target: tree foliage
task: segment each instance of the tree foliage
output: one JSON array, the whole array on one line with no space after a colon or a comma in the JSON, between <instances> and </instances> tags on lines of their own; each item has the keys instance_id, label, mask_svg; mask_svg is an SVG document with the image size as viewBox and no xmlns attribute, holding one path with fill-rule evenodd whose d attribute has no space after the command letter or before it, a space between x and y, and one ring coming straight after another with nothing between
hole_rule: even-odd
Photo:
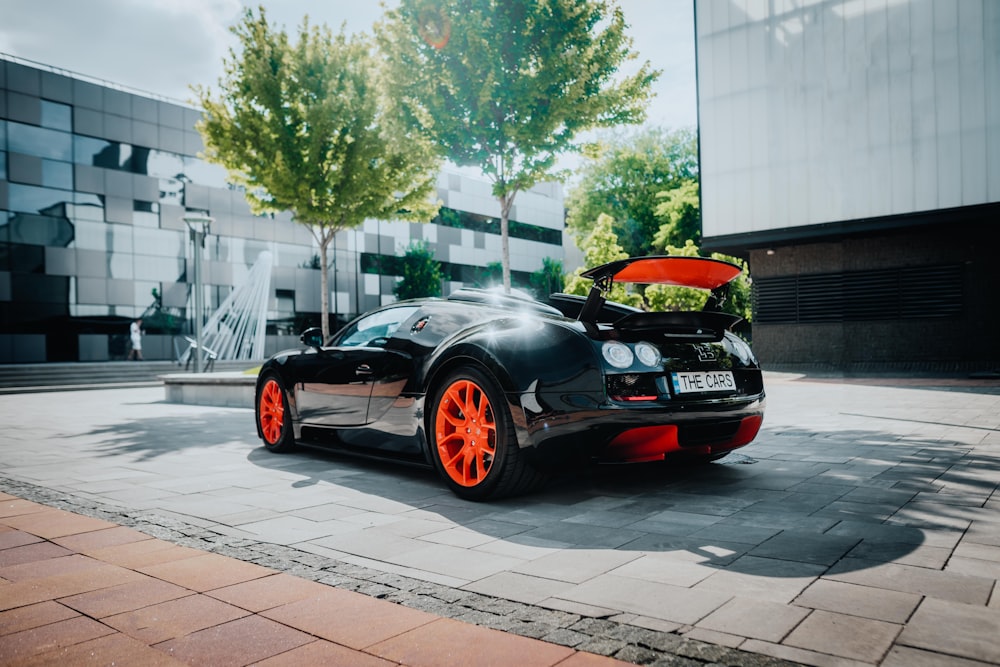
<instances>
[{"instance_id":1,"label":"tree foliage","mask_svg":"<svg viewBox=\"0 0 1000 667\"><path fill-rule=\"evenodd\" d=\"M682 246L690 241L695 245L700 245L701 231L699 185L696 180L688 181L673 189L658 193L659 202L653 212L661 223L652 240L651 249L661 253L669 246Z\"/></svg>"},{"instance_id":2,"label":"tree foliage","mask_svg":"<svg viewBox=\"0 0 1000 667\"><path fill-rule=\"evenodd\" d=\"M583 278L580 274L588 269L621 259L625 259L629 256L619 244L613 229L614 220L608 214L600 214L585 242L584 266L576 270L567 280L564 293L585 296L589 293L593 282L589 279ZM625 285L620 283L614 283L606 298L611 301L637 307L643 307L643 299L640 294L628 292Z\"/></svg>"},{"instance_id":3,"label":"tree foliage","mask_svg":"<svg viewBox=\"0 0 1000 667\"><path fill-rule=\"evenodd\" d=\"M426 241L412 241L400 261L402 271L402 275L393 288L394 295L400 300L427 297L436 297L441 296L442 273L440 263L434 258L434 254Z\"/></svg>"},{"instance_id":4,"label":"tree foliage","mask_svg":"<svg viewBox=\"0 0 1000 667\"><path fill-rule=\"evenodd\" d=\"M484 288L490 288L502 285L503 277L503 268L501 262L489 262L486 266L481 268L478 272L477 281L478 286Z\"/></svg>"},{"instance_id":5,"label":"tree foliage","mask_svg":"<svg viewBox=\"0 0 1000 667\"><path fill-rule=\"evenodd\" d=\"M504 287L510 289L509 215L517 193L558 174L553 173L559 155L578 149L576 135L585 130L642 122L652 83L658 75L646 62L633 75L621 76L618 67L635 57L621 8L601 0L401 0L398 8L388 11L377 30L381 50L388 61L392 87L407 121L429 133L445 157L461 166L477 166L491 180L500 211Z\"/></svg>"},{"instance_id":6,"label":"tree foliage","mask_svg":"<svg viewBox=\"0 0 1000 667\"><path fill-rule=\"evenodd\" d=\"M702 310L709 295L708 291L692 288L668 285L648 285L644 291L647 309L654 311L687 311ZM738 315L748 322L752 320L751 305L751 283L746 263L741 259L713 252L711 258L733 263L743 268L743 273L730 283L728 296L722 307L723 311ZM682 247L667 246L666 254L674 256L696 257L701 256L699 248L689 239Z\"/></svg>"},{"instance_id":7,"label":"tree foliage","mask_svg":"<svg viewBox=\"0 0 1000 667\"><path fill-rule=\"evenodd\" d=\"M544 257L542 268L532 273L530 277L530 285L540 299L545 299L551 294L562 291L565 278L562 262L549 257Z\"/></svg>"},{"instance_id":8,"label":"tree foliage","mask_svg":"<svg viewBox=\"0 0 1000 667\"><path fill-rule=\"evenodd\" d=\"M615 221L613 229L628 256L647 255L654 247L654 238L669 215L669 211L658 212L664 203L661 192L671 193L697 181L698 170L696 134L692 129L669 131L659 128L648 128L636 133L606 137L600 144L595 158L586 162L580 170L580 180L567 194L567 228L579 243L588 236L600 214L609 214ZM700 221L696 208L692 217L687 210L672 227L685 236L676 239L672 234L668 241L682 244L688 238L697 241L700 237Z\"/></svg>"},{"instance_id":9,"label":"tree foliage","mask_svg":"<svg viewBox=\"0 0 1000 667\"><path fill-rule=\"evenodd\" d=\"M296 221L310 228L320 250L322 321L324 336L329 334L328 248L337 232L358 226L367 218L429 220L438 207L431 205L439 163L429 142L407 130L385 92L370 42L363 36L332 35L328 28L311 27L305 17L295 44L283 30L268 24L263 7L256 14L250 9L232 30L239 42L240 51L231 48L216 92L201 86L194 90L205 112L197 127L204 138L206 159L224 166L234 181L245 186L247 199L255 213L290 211Z\"/></svg>"}]
</instances>

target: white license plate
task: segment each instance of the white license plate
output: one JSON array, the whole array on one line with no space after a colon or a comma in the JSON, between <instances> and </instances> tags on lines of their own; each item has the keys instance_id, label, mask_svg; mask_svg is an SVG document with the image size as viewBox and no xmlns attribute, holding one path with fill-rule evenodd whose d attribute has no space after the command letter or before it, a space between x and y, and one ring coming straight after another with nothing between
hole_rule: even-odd
<instances>
[{"instance_id":1,"label":"white license plate","mask_svg":"<svg viewBox=\"0 0 1000 667\"><path fill-rule=\"evenodd\" d=\"M732 371L700 371L696 372L671 372L673 394L717 392L728 392L735 391L736 387Z\"/></svg>"}]
</instances>

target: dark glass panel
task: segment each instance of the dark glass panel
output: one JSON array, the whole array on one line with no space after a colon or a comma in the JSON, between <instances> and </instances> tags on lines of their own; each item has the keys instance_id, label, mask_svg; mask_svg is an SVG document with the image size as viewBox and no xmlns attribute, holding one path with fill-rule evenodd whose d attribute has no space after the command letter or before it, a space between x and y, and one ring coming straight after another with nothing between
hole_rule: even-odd
<instances>
[{"instance_id":1,"label":"dark glass panel","mask_svg":"<svg viewBox=\"0 0 1000 667\"><path fill-rule=\"evenodd\" d=\"M103 197L94 194L74 192L73 200L74 205L71 217L75 223L82 220L104 222L104 210Z\"/></svg>"},{"instance_id":2,"label":"dark glass panel","mask_svg":"<svg viewBox=\"0 0 1000 667\"><path fill-rule=\"evenodd\" d=\"M500 234L499 219L488 216L442 207L438 215L432 222L445 227L477 231L494 234ZM555 245L562 245L562 231L509 220L509 234L511 238L517 238Z\"/></svg>"},{"instance_id":3,"label":"dark glass panel","mask_svg":"<svg viewBox=\"0 0 1000 667\"><path fill-rule=\"evenodd\" d=\"M28 273L44 273L44 247L9 243L0 244L0 267L11 272Z\"/></svg>"},{"instance_id":4,"label":"dark glass panel","mask_svg":"<svg viewBox=\"0 0 1000 667\"><path fill-rule=\"evenodd\" d=\"M46 100L41 100L41 125L44 127L68 132L72 130L72 113L70 105L56 103Z\"/></svg>"},{"instance_id":5,"label":"dark glass panel","mask_svg":"<svg viewBox=\"0 0 1000 667\"><path fill-rule=\"evenodd\" d=\"M137 174L147 174L149 157L151 151L150 149L137 146L133 146L131 151L131 155L123 166L127 170Z\"/></svg>"},{"instance_id":6,"label":"dark glass panel","mask_svg":"<svg viewBox=\"0 0 1000 667\"><path fill-rule=\"evenodd\" d=\"M67 161L72 161L72 135L55 130L7 121L8 150L44 158Z\"/></svg>"},{"instance_id":7,"label":"dark glass panel","mask_svg":"<svg viewBox=\"0 0 1000 667\"><path fill-rule=\"evenodd\" d=\"M74 135L73 142L74 163L82 164L111 169L118 169L121 162L121 145L117 143L80 135Z\"/></svg>"},{"instance_id":8,"label":"dark glass panel","mask_svg":"<svg viewBox=\"0 0 1000 667\"><path fill-rule=\"evenodd\" d=\"M35 274L24 274L15 272L12 276L12 295L14 301L27 301L36 303L63 304L68 306L69 300L69 277L63 276L51 276Z\"/></svg>"},{"instance_id":9,"label":"dark glass panel","mask_svg":"<svg viewBox=\"0 0 1000 667\"><path fill-rule=\"evenodd\" d=\"M74 229L72 224L66 217L53 217L49 215L42 215L26 213L18 213L11 218L8 227L9 241L17 243L44 246L66 247L74 240Z\"/></svg>"},{"instance_id":10,"label":"dark glass panel","mask_svg":"<svg viewBox=\"0 0 1000 667\"><path fill-rule=\"evenodd\" d=\"M73 190L73 168L71 163L42 159L42 182L44 186L69 190Z\"/></svg>"},{"instance_id":11,"label":"dark glass panel","mask_svg":"<svg viewBox=\"0 0 1000 667\"><path fill-rule=\"evenodd\" d=\"M73 194L69 192L21 184L9 183L8 188L8 203L10 211L29 213L34 213L59 217L66 217L65 204L72 202Z\"/></svg>"}]
</instances>

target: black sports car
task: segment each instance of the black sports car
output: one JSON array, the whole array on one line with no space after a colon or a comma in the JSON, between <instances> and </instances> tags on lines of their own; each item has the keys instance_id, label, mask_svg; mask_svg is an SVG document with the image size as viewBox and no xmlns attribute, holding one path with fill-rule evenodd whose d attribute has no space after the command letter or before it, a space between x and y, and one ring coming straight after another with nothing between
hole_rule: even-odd
<instances>
[{"instance_id":1,"label":"black sports car","mask_svg":"<svg viewBox=\"0 0 1000 667\"><path fill-rule=\"evenodd\" d=\"M580 459L614 462L653 461L675 456L711 461L753 441L760 427L765 403L761 370L748 345L729 330L740 318L717 310L740 267L716 260L685 257L644 257L613 262L583 273L595 282L587 298L555 293L547 303L480 290L462 289L447 298L397 302L360 316L324 343L319 329L309 329L300 336L305 349L280 352L263 365L256 386L256 430L270 451L285 451L297 444L340 449L434 466L455 494L474 501L521 493L538 485L550 471ZM711 291L705 309L697 312L645 312L604 299L614 281L689 286Z\"/></svg>"}]
</instances>

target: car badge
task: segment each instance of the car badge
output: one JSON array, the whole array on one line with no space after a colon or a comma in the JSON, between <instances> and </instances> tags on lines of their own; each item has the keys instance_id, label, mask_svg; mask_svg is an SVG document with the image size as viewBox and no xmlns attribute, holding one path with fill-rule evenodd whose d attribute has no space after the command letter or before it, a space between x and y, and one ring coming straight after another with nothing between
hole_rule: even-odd
<instances>
[{"instance_id":1,"label":"car badge","mask_svg":"<svg viewBox=\"0 0 1000 667\"><path fill-rule=\"evenodd\" d=\"M716 353L712 346L706 343L695 345L695 347L700 361L712 361L717 359Z\"/></svg>"},{"instance_id":2,"label":"car badge","mask_svg":"<svg viewBox=\"0 0 1000 667\"><path fill-rule=\"evenodd\" d=\"M428 317L424 317L417 321L411 328L411 334L418 333L426 326L430 318Z\"/></svg>"}]
</instances>

